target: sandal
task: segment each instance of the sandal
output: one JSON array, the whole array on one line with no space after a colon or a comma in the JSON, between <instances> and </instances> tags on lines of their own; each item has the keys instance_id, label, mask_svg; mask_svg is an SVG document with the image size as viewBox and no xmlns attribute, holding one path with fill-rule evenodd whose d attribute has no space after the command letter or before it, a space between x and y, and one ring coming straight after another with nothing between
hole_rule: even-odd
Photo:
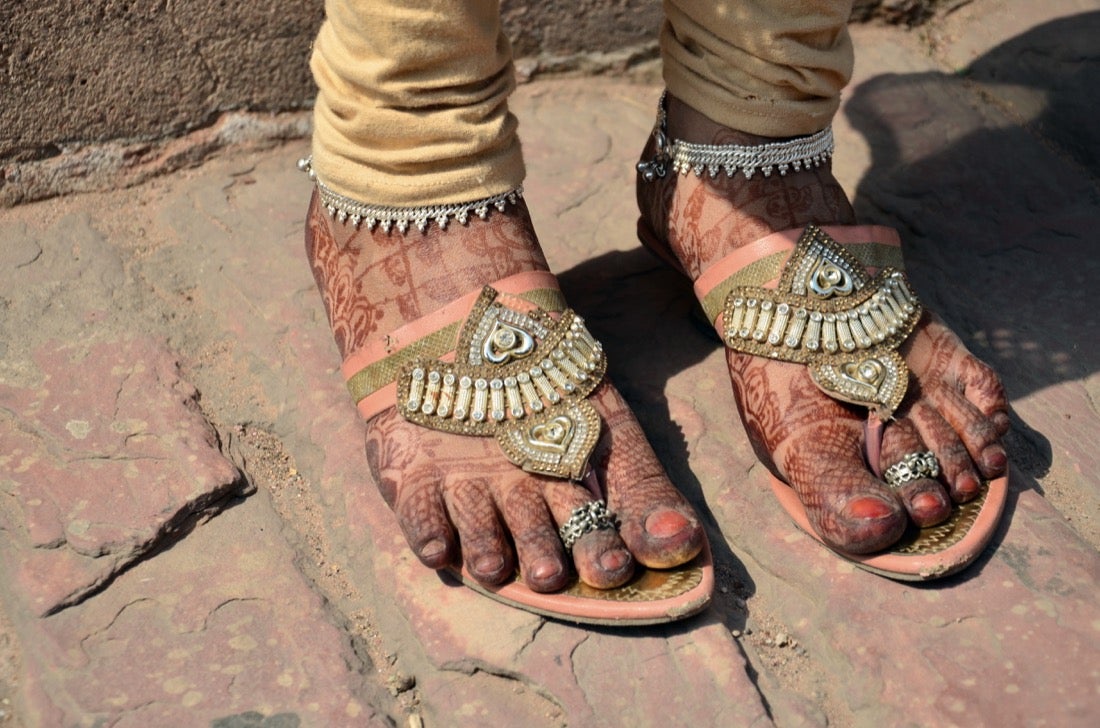
<instances>
[{"instance_id":1,"label":"sandal","mask_svg":"<svg viewBox=\"0 0 1100 728\"><path fill-rule=\"evenodd\" d=\"M601 416L587 398L603 380L607 357L580 317L567 308L554 276L542 270L514 274L466 295L387 334L371 334L359 348L346 354L341 369L360 413L367 421L391 408L416 425L460 436L494 438L503 457L529 473L575 481L586 486L596 499L575 510L558 532L568 553L575 541L591 531L618 528L617 519L602 500L605 496L589 462L603 427ZM536 592L526 585L521 572L502 586L480 583L463 565L445 568L470 588L497 601L541 615L577 623L608 625L640 625L670 622L695 614L709 605L714 579L711 557L704 538L702 551L686 564L668 569L648 569L636 563L633 577L622 586L604 590L587 585L575 576L565 589L551 593ZM318 183L322 202L336 218L356 216L325 199L325 189ZM368 227L378 223L365 214L360 219ZM439 219L411 220L420 227ZM473 209L482 218L489 211Z\"/></svg>"},{"instance_id":2,"label":"sandal","mask_svg":"<svg viewBox=\"0 0 1100 728\"><path fill-rule=\"evenodd\" d=\"M900 241L895 230L877 226L808 226L803 230L779 231L738 249L704 270L693 286L706 318L727 347L747 354L806 365L816 386L834 399L868 408L869 414L864 429L864 458L875 476L895 489L919 478L937 478L940 466L932 452L912 453L884 471L879 467L884 424L902 402L910 379L906 361L896 352L918 323L923 312L902 271ZM1006 503L1008 473L984 483L976 499L954 505L946 521L922 529L910 522L905 534L885 552L852 555L826 542L811 524L807 511L794 489L773 474L771 486L781 505L801 529L843 558L866 570L897 580L928 580L955 573L976 560L992 537ZM638 168L642 184L663 177L670 171L733 175L738 169L747 176L819 165L833 153L830 129L807 138L756 146L671 143L666 136L663 98L652 143ZM642 245L684 274L670 247L643 214L637 227Z\"/></svg>"}]
</instances>

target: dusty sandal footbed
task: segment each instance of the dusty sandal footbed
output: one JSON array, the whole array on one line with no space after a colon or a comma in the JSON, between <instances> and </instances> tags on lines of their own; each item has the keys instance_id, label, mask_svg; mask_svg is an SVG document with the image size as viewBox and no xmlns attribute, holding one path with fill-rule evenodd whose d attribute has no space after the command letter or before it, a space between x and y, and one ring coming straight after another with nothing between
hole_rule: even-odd
<instances>
[{"instance_id":1,"label":"dusty sandal footbed","mask_svg":"<svg viewBox=\"0 0 1100 728\"><path fill-rule=\"evenodd\" d=\"M602 498L587 463L602 425L598 413L585 399L601 380L607 364L601 347L565 303L551 273L527 272L508 277L386 335L377 335L345 359L342 369L361 415L367 419L395 405L405 418L419 425L464 436L495 437L505 457L526 471L583 482L597 498ZM466 585L489 598L541 615L572 622L606 625L645 625L679 620L703 610L709 602L715 577L707 545L690 563L664 571L637 566L634 577L624 586L607 590L596 589L576 580L564 590L549 594L534 592L523 583L522 574L502 586L480 584L462 567L448 569Z\"/></svg>"},{"instance_id":2,"label":"dusty sandal footbed","mask_svg":"<svg viewBox=\"0 0 1100 728\"><path fill-rule=\"evenodd\" d=\"M666 623L690 617L705 609L710 602L714 581L713 568L708 544L704 542L703 550L691 562L669 570L648 569L639 565L630 581L615 589L603 590L589 586L577 579L563 590L549 594L534 592L525 585L520 574L511 582L498 586L482 585L463 568L450 570L468 587L494 600L550 618L581 624L609 626L640 626Z\"/></svg>"}]
</instances>

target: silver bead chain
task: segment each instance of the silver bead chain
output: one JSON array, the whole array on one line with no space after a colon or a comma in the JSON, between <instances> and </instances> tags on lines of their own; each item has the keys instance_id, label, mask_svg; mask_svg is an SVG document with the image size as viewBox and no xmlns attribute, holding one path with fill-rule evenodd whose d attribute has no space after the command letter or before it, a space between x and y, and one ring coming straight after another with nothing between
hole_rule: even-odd
<instances>
[{"instance_id":1,"label":"silver bead chain","mask_svg":"<svg viewBox=\"0 0 1100 728\"><path fill-rule=\"evenodd\" d=\"M298 160L298 168L309 175L310 179L316 184L321 203L332 217L340 223L350 223L357 227L365 224L370 231L378 227L387 233L394 229L403 235L413 225L423 234L434 221L443 230L452 218L464 226L472 215L485 220L493 208L503 213L509 204L514 205L522 196L522 186L498 195L466 203L417 207L386 207L369 205L340 194L331 189L319 179L312 167L312 157Z\"/></svg>"},{"instance_id":2,"label":"silver bead chain","mask_svg":"<svg viewBox=\"0 0 1100 728\"><path fill-rule=\"evenodd\" d=\"M637 168L647 182L666 175L668 169L681 174L691 172L701 177L705 171L712 178L722 172L731 177L739 170L748 180L758 171L768 178L775 170L782 176L788 172L819 166L832 157L834 149L834 141L831 126L812 135L780 142L772 142L756 145L709 145L669 139L667 132L667 115L665 107L665 95L661 96L658 107L657 123L653 132L658 150L652 160L638 163Z\"/></svg>"}]
</instances>

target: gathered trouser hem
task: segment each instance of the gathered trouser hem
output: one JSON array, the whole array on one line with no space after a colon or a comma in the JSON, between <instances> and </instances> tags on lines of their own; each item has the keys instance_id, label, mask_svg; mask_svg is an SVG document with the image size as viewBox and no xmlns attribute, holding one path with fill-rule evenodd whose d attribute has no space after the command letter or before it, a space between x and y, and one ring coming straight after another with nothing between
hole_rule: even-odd
<instances>
[{"instance_id":1,"label":"gathered trouser hem","mask_svg":"<svg viewBox=\"0 0 1100 728\"><path fill-rule=\"evenodd\" d=\"M314 115L312 166L319 179L338 194L372 205L406 207L459 203L502 194L522 186L525 170L516 119L507 108L515 84L510 45L501 28L498 0L326 0L326 18L314 45L310 64L319 89ZM666 19L660 35L666 86L675 97L720 124L756 135L786 137L810 134L827 126L838 108L840 93L852 72L852 45L846 28L852 0L664 0Z\"/></svg>"}]
</instances>

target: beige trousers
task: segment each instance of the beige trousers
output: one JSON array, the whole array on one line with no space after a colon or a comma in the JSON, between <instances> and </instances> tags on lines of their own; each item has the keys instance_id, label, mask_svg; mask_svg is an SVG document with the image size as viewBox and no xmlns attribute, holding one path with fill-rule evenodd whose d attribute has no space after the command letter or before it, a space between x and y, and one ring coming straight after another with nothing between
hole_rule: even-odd
<instances>
[{"instance_id":1,"label":"beige trousers","mask_svg":"<svg viewBox=\"0 0 1100 728\"><path fill-rule=\"evenodd\" d=\"M321 180L340 194L374 205L409 207L472 201L519 187L525 174L515 119L506 102L515 85L510 47L500 25L499 0L326 0L326 19L315 42L311 65L319 90L314 113L313 166ZM829 124L852 70L852 47L846 28L853 0L664 0L666 19L661 35L664 76L669 92L720 124L758 135L787 137L813 133Z\"/></svg>"}]
</instances>

